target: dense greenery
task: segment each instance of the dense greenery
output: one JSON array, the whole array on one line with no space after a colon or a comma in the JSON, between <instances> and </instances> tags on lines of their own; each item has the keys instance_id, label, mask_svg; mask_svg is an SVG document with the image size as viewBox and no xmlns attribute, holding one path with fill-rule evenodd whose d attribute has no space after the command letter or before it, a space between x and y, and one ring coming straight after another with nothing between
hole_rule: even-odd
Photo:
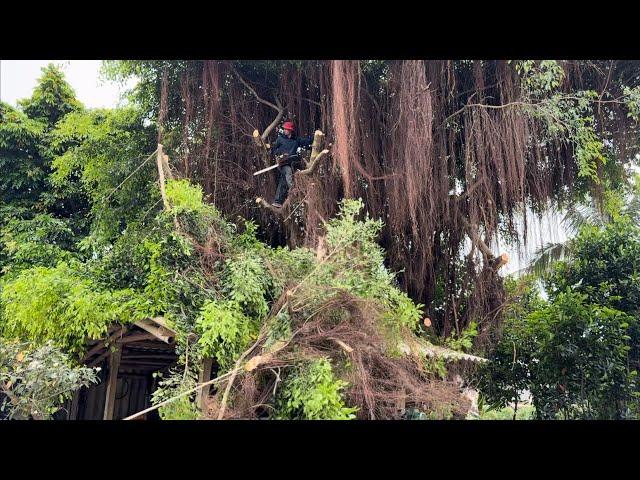
<instances>
[{"instance_id":1,"label":"dense greenery","mask_svg":"<svg viewBox=\"0 0 640 480\"><path fill-rule=\"evenodd\" d=\"M127 108L87 110L79 103L58 68L46 67L32 96L15 108L0 102L0 334L0 368L3 408L14 418L49 418L76 389L97 381L94 371L79 366L88 339L103 339L113 323L127 324L146 317L163 316L177 332L178 363L163 377L152 398L155 404L173 399L159 409L163 419L196 419L203 415L193 401L201 360L213 357L216 376L246 375L244 386L214 391L213 414L225 407L243 409L243 394L252 389L262 391L260 416L279 419L351 419L364 413L353 394L359 371L349 343L329 336L322 344L299 340L310 323L322 319L313 334L320 337L329 329L362 344L358 355L375 350L382 366L405 357L421 366L414 373L435 389L449 378L448 364L440 357L426 359L420 348L435 343L452 351L472 353L479 327L475 320L447 338L440 338L423 318L426 306L414 302L398 286L395 273L385 266L385 252L378 243L384 222L364 214L363 200L341 200L336 215L324 223L319 249L272 247L260 240L261 230L255 222L227 217L206 199L202 187L185 178L166 181L167 210L158 189L154 154L157 130L151 119L158 113L156 91L164 63L131 61L106 65L113 76L141 75L141 80ZM489 361L476 375L484 404L516 416L521 392L531 392L535 418L636 419L639 413L637 371L640 367L640 232L633 206L639 195L627 197L615 160L617 152L598 138L591 91L573 95L558 91L564 74L556 61L516 63L525 88L526 112L544 122L550 138L564 134L575 150L578 178L574 200L588 201L590 187L601 188L598 207L606 211L602 222L584 226L568 246L569 256L543 278L544 299L537 276L506 280L507 299L488 341ZM473 288L464 281L464 259L454 265L453 287L461 300L455 315L465 314ZM406 408L406 418L452 418L450 407L417 403ZM234 65L249 77L262 75L272 80L279 62L238 62ZM431 309L439 316L448 308L448 278L438 277ZM365 77L384 88L386 63L362 62ZM624 90L631 116L638 115L638 89ZM166 62L171 76L191 67L188 62ZM178 92L172 91L169 107L179 109ZM168 143L177 132L169 120L166 126ZM363 343L375 337L378 345Z\"/></svg>"},{"instance_id":2,"label":"dense greenery","mask_svg":"<svg viewBox=\"0 0 640 480\"><path fill-rule=\"evenodd\" d=\"M259 334L266 336L265 348L281 345L292 336L292 318L287 310L269 314L274 302L296 283L305 301L300 313L308 316L342 292L376 302L381 310L381 324L391 353L397 352L401 331L416 329L422 310L394 285L394 276L383 267L384 253L376 243L382 222L358 218L363 207L360 201L343 202L340 215L327 224L324 258L307 249L270 248L257 239L257 226L250 221L236 225L225 220L217 209L204 201L202 189L186 180L168 180L165 188L170 208L164 212L154 177L155 163L145 156L155 149L140 112L134 106L115 110L83 110L56 69L48 68L31 102L20 111L4 106L3 134L7 135L3 148L12 149L14 157L2 156L16 172L3 191L3 207L8 213L1 227L3 273L0 283L0 331L5 337L25 341L35 348L58 348L78 359L83 354L86 338L103 338L112 323L128 323L144 317L163 315L178 332L179 366L162 379L153 399L158 403L193 387L200 358L214 357L219 374L231 370L240 356ZM283 373L283 383L273 399L273 418L353 418L354 409L344 404L343 393L349 383L337 377L328 359L306 359L302 355L290 370ZM40 151L45 143L47 155L37 158L41 167L31 184L15 192L26 165L16 158ZM160 408L162 418L195 418L198 414L189 395ZM57 401L62 401L76 384L69 383ZM332 315L337 322L346 315L339 308ZM57 111L53 108L56 99L63 103Z\"/></svg>"},{"instance_id":3,"label":"dense greenery","mask_svg":"<svg viewBox=\"0 0 640 480\"><path fill-rule=\"evenodd\" d=\"M535 285L524 286L525 296L515 303L516 315L508 315L502 336L490 357L491 361L481 376L480 387L487 402L494 407L503 407L516 400L519 392L530 390L538 418L571 418L602 419L633 418L638 414L638 385L636 379L640 358L640 342L638 290L640 286L639 266L640 228L626 217L622 217L603 227L585 226L571 245L571 258L558 264L544 281L550 299L545 303L538 297Z\"/></svg>"},{"instance_id":4,"label":"dense greenery","mask_svg":"<svg viewBox=\"0 0 640 480\"><path fill-rule=\"evenodd\" d=\"M6 416L17 419L49 419L64 401L70 398L75 390L99 381L93 369L73 365L65 354L49 342L39 347L34 347L30 342L21 342L0 338L0 418Z\"/></svg>"},{"instance_id":5,"label":"dense greenery","mask_svg":"<svg viewBox=\"0 0 640 480\"><path fill-rule=\"evenodd\" d=\"M275 418L284 419L302 419L311 420L318 419L341 420L354 419L356 409L345 407L339 391L348 385L342 381L335 379L330 363L325 359L320 359L298 368L287 378L282 387L277 401Z\"/></svg>"},{"instance_id":6,"label":"dense greenery","mask_svg":"<svg viewBox=\"0 0 640 480\"><path fill-rule=\"evenodd\" d=\"M95 379L88 370L73 366L77 360L68 357L82 352L86 338L101 338L113 322L126 322L146 311L149 302L133 289L120 287L104 274L106 265L113 256L113 246L105 243L120 235L121 229L155 201L150 193L149 170L138 172L138 176L116 188L141 161L137 158L141 152L150 152L152 144L137 109L87 111L78 100L59 69L51 65L44 69L31 97L20 101L17 109L0 102L0 274L0 334L7 338L3 343L3 369L11 386L11 410L17 416L49 417L73 391ZM10 362L15 354L30 361Z\"/></svg>"}]
</instances>

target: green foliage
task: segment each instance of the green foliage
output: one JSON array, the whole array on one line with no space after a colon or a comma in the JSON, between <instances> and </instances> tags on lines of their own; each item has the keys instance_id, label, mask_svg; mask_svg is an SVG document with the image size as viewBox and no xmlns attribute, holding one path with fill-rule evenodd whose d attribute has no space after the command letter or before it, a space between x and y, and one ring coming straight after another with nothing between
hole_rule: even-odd
<instances>
[{"instance_id":1,"label":"green foliage","mask_svg":"<svg viewBox=\"0 0 640 480\"><path fill-rule=\"evenodd\" d=\"M67 114L75 110L80 110L82 106L75 97L75 93L68 83L64 80L64 75L60 69L52 64L42 68L42 76L38 79L36 87L29 99L21 100L19 103L26 115L30 118L45 122L48 125L53 126L63 117Z\"/></svg>"},{"instance_id":2,"label":"green foliage","mask_svg":"<svg viewBox=\"0 0 640 480\"><path fill-rule=\"evenodd\" d=\"M552 91L559 87L564 77L564 72L559 62L554 60L544 60L538 61L530 60L516 61L515 66L516 70L521 77L524 85L532 94L539 94Z\"/></svg>"},{"instance_id":3,"label":"green foliage","mask_svg":"<svg viewBox=\"0 0 640 480\"><path fill-rule=\"evenodd\" d=\"M223 279L223 293L234 302L241 307L244 313L249 316L259 319L263 318L267 314L269 310L265 296L268 292L270 285L270 278L260 258L249 254L244 254L230 259L226 261Z\"/></svg>"},{"instance_id":4,"label":"green foliage","mask_svg":"<svg viewBox=\"0 0 640 480\"><path fill-rule=\"evenodd\" d=\"M17 110L6 104L0 102L0 169L3 173L0 183L0 201L15 207L26 207L29 214L46 212L57 213L56 194L50 189L49 178L52 160L57 153L51 132L56 123L72 112L82 110L82 105L75 99L72 89L65 81L63 73L52 64L44 69L31 98L19 102L21 110Z\"/></svg>"},{"instance_id":5,"label":"green foliage","mask_svg":"<svg viewBox=\"0 0 640 480\"><path fill-rule=\"evenodd\" d=\"M457 351L466 352L471 350L473 346L473 339L477 336L478 332L477 328L477 324L474 320L464 329L460 333L460 335L453 335L444 340L447 347Z\"/></svg>"},{"instance_id":6,"label":"green foliage","mask_svg":"<svg viewBox=\"0 0 640 480\"><path fill-rule=\"evenodd\" d=\"M568 292L559 295L547 308L533 312L521 323L513 322L506 327L503 339L491 356L482 390L493 408L504 407L517 391L527 389L531 391L538 418L582 418L605 419L626 418L629 414L630 404L635 401L635 370L629 370L629 360L631 324L636 320L622 312L607 307L586 303L586 296Z\"/></svg>"},{"instance_id":7,"label":"green foliage","mask_svg":"<svg viewBox=\"0 0 640 480\"><path fill-rule=\"evenodd\" d=\"M168 180L166 183L166 195L172 210L178 213L187 211L199 212L204 208L202 188L198 185L194 185L187 180Z\"/></svg>"},{"instance_id":8,"label":"green foliage","mask_svg":"<svg viewBox=\"0 0 640 480\"><path fill-rule=\"evenodd\" d=\"M640 122L640 87L636 87L632 88L626 86L622 89L625 97L625 102L629 110L628 116L637 122Z\"/></svg>"},{"instance_id":9,"label":"green foliage","mask_svg":"<svg viewBox=\"0 0 640 480\"><path fill-rule=\"evenodd\" d=\"M74 257L69 250L73 248L73 233L67 223L48 214L38 214L33 219L25 220L16 218L9 220L4 228L0 229L0 245L6 258L0 258L0 265L2 273L13 273L34 266L42 266L53 267L60 261L69 261Z\"/></svg>"},{"instance_id":10,"label":"green foliage","mask_svg":"<svg viewBox=\"0 0 640 480\"><path fill-rule=\"evenodd\" d=\"M273 318L269 326L264 345L264 349L268 351L272 346L281 341L287 341L292 337L291 324L291 317L286 310L280 310Z\"/></svg>"},{"instance_id":11,"label":"green foliage","mask_svg":"<svg viewBox=\"0 0 640 480\"><path fill-rule=\"evenodd\" d=\"M78 216L92 216L92 235L100 242L113 240L131 222L142 219L158 203L159 195L153 181L157 175L155 162L147 157L155 148L151 129L144 126L142 112L131 107L112 110L99 109L86 112L75 112L68 115L58 123L52 133L52 143L60 153L53 159L51 181L61 211L75 211Z\"/></svg>"},{"instance_id":12,"label":"green foliage","mask_svg":"<svg viewBox=\"0 0 640 480\"><path fill-rule=\"evenodd\" d=\"M607 161L604 155L604 147L602 142L597 136L593 126L594 121L592 116L591 117L577 118L575 122L575 130L573 138L576 146L575 154L577 163L579 168L578 173L579 177L586 177L591 178L595 183L600 183L600 178L598 174L598 163L605 165Z\"/></svg>"},{"instance_id":13,"label":"green foliage","mask_svg":"<svg viewBox=\"0 0 640 480\"><path fill-rule=\"evenodd\" d=\"M446 362L444 358L438 357L432 357L426 356L423 362L424 371L433 375L443 380L445 380L448 374Z\"/></svg>"},{"instance_id":14,"label":"green foliage","mask_svg":"<svg viewBox=\"0 0 640 480\"><path fill-rule=\"evenodd\" d=\"M206 303L202 309L201 313L196 322L196 327L200 335L199 343L204 356L213 356L223 371L230 369L243 351L255 340L259 325L255 320L246 316L237 302L231 301L217 301L213 300Z\"/></svg>"},{"instance_id":15,"label":"green foliage","mask_svg":"<svg viewBox=\"0 0 640 480\"><path fill-rule=\"evenodd\" d=\"M57 346L75 353L83 351L86 338L96 339L104 337L109 325L116 323L127 323L144 315L137 296L132 290L127 289L112 291L96 290L94 284L66 263L60 263L55 268L35 267L22 271L17 277L5 283L0 294L0 304L2 308L0 322L0 332L3 336L26 339L35 344L42 344L49 340L53 340Z\"/></svg>"},{"instance_id":16,"label":"green foliage","mask_svg":"<svg viewBox=\"0 0 640 480\"><path fill-rule=\"evenodd\" d=\"M538 277L534 275L524 275L517 278L509 277L505 278L504 285L507 298L506 304L503 313L505 320L512 320L516 321L520 320L533 312L546 306L546 304L541 296L540 289L540 283Z\"/></svg>"},{"instance_id":17,"label":"green foliage","mask_svg":"<svg viewBox=\"0 0 640 480\"><path fill-rule=\"evenodd\" d=\"M389 333L396 334L403 328L415 329L422 316L423 305L414 303L407 295L396 287L394 275L387 270L384 264L384 251L376 241L382 226L382 220L373 220L366 216L363 222L356 219L363 207L362 200L342 200L340 211L336 217L328 222L326 229L326 243L327 255L332 260L323 265L314 276L317 282L321 282L335 289L342 289L356 296L374 300L380 303L387 311L382 317L389 329Z\"/></svg>"},{"instance_id":18,"label":"green foliage","mask_svg":"<svg viewBox=\"0 0 640 480\"><path fill-rule=\"evenodd\" d=\"M554 138L562 137L568 139L574 147L575 160L578 166L578 175L599 184L603 180L599 174L599 165L605 166L607 162L603 140L596 134L592 109L592 101L597 99L597 93L593 91L580 91L568 95L560 93L556 93L535 103L526 106L525 111L537 118L541 119L546 126L549 137Z\"/></svg>"},{"instance_id":19,"label":"green foliage","mask_svg":"<svg viewBox=\"0 0 640 480\"><path fill-rule=\"evenodd\" d=\"M525 101L523 106L525 112L543 121L546 126L549 138L556 138L561 135L573 144L576 162L578 166L578 175L597 183L602 181L602 175L598 168L607 163L603 139L596 134L592 109L592 102L598 99L598 93L591 90L572 92L568 94L558 91L564 77L564 71L559 61L551 60L538 61L525 60L515 62L515 68L520 76Z\"/></svg>"},{"instance_id":20,"label":"green foliage","mask_svg":"<svg viewBox=\"0 0 640 480\"><path fill-rule=\"evenodd\" d=\"M355 418L356 408L345 407L341 392L348 384L334 377L331 365L327 359L322 358L296 367L294 371L285 379L277 395L274 419L335 420L347 420Z\"/></svg>"},{"instance_id":21,"label":"green foliage","mask_svg":"<svg viewBox=\"0 0 640 480\"><path fill-rule=\"evenodd\" d=\"M31 417L37 419L50 418L77 389L98 381L94 370L81 366L74 366L71 360L50 342L37 347L28 342L13 341L0 338L0 412L8 412L9 418L25 419Z\"/></svg>"},{"instance_id":22,"label":"green foliage","mask_svg":"<svg viewBox=\"0 0 640 480\"><path fill-rule=\"evenodd\" d=\"M585 226L580 233L571 244L572 254L570 261L560 263L552 274L547 278L546 286L551 295L563 292L568 288L587 295L590 302L609 306L636 316L640 310L640 227L627 217L620 217L604 227Z\"/></svg>"},{"instance_id":23,"label":"green foliage","mask_svg":"<svg viewBox=\"0 0 640 480\"><path fill-rule=\"evenodd\" d=\"M287 284L300 282L311 272L316 265L316 255L312 250L305 248L297 248L292 250L287 247L279 247L272 249L265 249L263 253L266 264L277 266L277 268L271 268L269 272L271 276L272 287L274 291L282 291Z\"/></svg>"},{"instance_id":24,"label":"green foliage","mask_svg":"<svg viewBox=\"0 0 640 480\"><path fill-rule=\"evenodd\" d=\"M537 418L628 418L637 414L637 395L636 372L640 364L639 292L638 271L639 228L623 215L604 227L585 226L572 244L570 259L557 265L546 281L550 302L546 305L529 293L520 298L509 307L503 333L481 375L480 384L481 392L492 408L500 408L513 401L522 390L532 391Z\"/></svg>"},{"instance_id":25,"label":"green foliage","mask_svg":"<svg viewBox=\"0 0 640 480\"><path fill-rule=\"evenodd\" d=\"M504 283L506 298L506 303L503 313L503 328L501 332L495 332L494 337L490 343L495 346L489 354L490 363L481 368L476 378L479 382L480 392L480 403L486 401L492 409L502 408L518 400L521 392L529 388L528 365L522 356L522 351L531 352L537 347L531 343L531 338L526 333L526 318L534 312L543 309L547 305L540 295L539 281L535 275L527 275L517 278L506 277Z\"/></svg>"},{"instance_id":26,"label":"green foliage","mask_svg":"<svg viewBox=\"0 0 640 480\"><path fill-rule=\"evenodd\" d=\"M488 409L484 408L480 411L479 417L469 419L488 420L529 420L535 418L535 408L531 405L522 405L516 410L511 407L505 407L499 410Z\"/></svg>"},{"instance_id":27,"label":"green foliage","mask_svg":"<svg viewBox=\"0 0 640 480\"><path fill-rule=\"evenodd\" d=\"M47 172L47 160L41 157L40 146L43 142L46 125L33 119L29 119L25 114L16 110L7 104L0 102L0 170L2 174L0 178L0 202L26 207L33 207L37 205L39 195L44 191Z\"/></svg>"},{"instance_id":28,"label":"green foliage","mask_svg":"<svg viewBox=\"0 0 640 480\"><path fill-rule=\"evenodd\" d=\"M189 390L192 390L196 385L196 377L188 370L186 374L180 371L172 371L168 377L162 378L161 372L153 375L159 377L158 388L153 392L151 402L155 405ZM201 416L193 400L193 395L186 394L181 397L160 407L158 411L162 420L196 420Z\"/></svg>"}]
</instances>

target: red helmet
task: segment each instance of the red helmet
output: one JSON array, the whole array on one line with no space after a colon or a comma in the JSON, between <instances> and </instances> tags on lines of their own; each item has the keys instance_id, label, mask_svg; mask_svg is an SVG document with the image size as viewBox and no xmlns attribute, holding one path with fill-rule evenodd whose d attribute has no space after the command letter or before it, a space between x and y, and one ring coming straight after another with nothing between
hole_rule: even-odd
<instances>
[{"instance_id":1,"label":"red helmet","mask_svg":"<svg viewBox=\"0 0 640 480\"><path fill-rule=\"evenodd\" d=\"M293 122L289 121L288 121L283 124L283 129L288 130L294 131L295 130L295 126Z\"/></svg>"}]
</instances>

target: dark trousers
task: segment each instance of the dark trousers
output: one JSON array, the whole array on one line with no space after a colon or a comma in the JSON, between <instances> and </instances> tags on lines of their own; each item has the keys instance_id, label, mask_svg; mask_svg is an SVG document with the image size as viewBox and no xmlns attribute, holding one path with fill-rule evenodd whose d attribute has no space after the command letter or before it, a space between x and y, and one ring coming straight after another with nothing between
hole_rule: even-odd
<instances>
[{"instance_id":1,"label":"dark trousers","mask_svg":"<svg viewBox=\"0 0 640 480\"><path fill-rule=\"evenodd\" d=\"M286 165L278 168L279 174L279 178L276 193L275 202L282 204L286 200L289 190L293 185L293 169L291 165Z\"/></svg>"}]
</instances>

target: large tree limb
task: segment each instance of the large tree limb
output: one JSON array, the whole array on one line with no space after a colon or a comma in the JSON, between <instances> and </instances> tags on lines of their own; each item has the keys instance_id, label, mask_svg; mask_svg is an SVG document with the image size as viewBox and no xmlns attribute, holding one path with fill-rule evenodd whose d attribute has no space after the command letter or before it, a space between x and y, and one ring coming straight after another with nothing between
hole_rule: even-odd
<instances>
[{"instance_id":1,"label":"large tree limb","mask_svg":"<svg viewBox=\"0 0 640 480\"><path fill-rule=\"evenodd\" d=\"M460 216L463 224L467 230L472 242L482 253L485 258L487 263L492 269L496 271L500 268L508 263L508 254L503 253L497 257L495 255L478 234L476 226L472 225L462 216Z\"/></svg>"},{"instance_id":2,"label":"large tree limb","mask_svg":"<svg viewBox=\"0 0 640 480\"><path fill-rule=\"evenodd\" d=\"M319 161L329 153L329 149L325 149L320 152L315 158L307 163L307 168L298 172L303 175L307 175L312 174L320 163Z\"/></svg>"},{"instance_id":3,"label":"large tree limb","mask_svg":"<svg viewBox=\"0 0 640 480\"><path fill-rule=\"evenodd\" d=\"M262 134L261 137L262 141L265 142L271 132L275 127L281 120L284 114L284 109L280 103L279 99L275 99L278 105L278 113L275 118Z\"/></svg>"},{"instance_id":4,"label":"large tree limb","mask_svg":"<svg viewBox=\"0 0 640 480\"><path fill-rule=\"evenodd\" d=\"M324 142L324 133L320 130L316 130L314 133L314 139L312 145L312 149L309 162L307 162L305 169L301 170L299 173L306 175L313 173L320 159L321 159L329 153L328 149L321 150Z\"/></svg>"},{"instance_id":5,"label":"large tree limb","mask_svg":"<svg viewBox=\"0 0 640 480\"><path fill-rule=\"evenodd\" d=\"M284 109L279 99L276 96L276 104L268 101L261 98L257 93L242 77L236 69L232 66L232 70L242 84L253 94L257 101L268 106L272 108L278 112L275 118L262 134L261 137L262 142L264 143L275 126L279 123L282 118L284 114Z\"/></svg>"}]
</instances>

